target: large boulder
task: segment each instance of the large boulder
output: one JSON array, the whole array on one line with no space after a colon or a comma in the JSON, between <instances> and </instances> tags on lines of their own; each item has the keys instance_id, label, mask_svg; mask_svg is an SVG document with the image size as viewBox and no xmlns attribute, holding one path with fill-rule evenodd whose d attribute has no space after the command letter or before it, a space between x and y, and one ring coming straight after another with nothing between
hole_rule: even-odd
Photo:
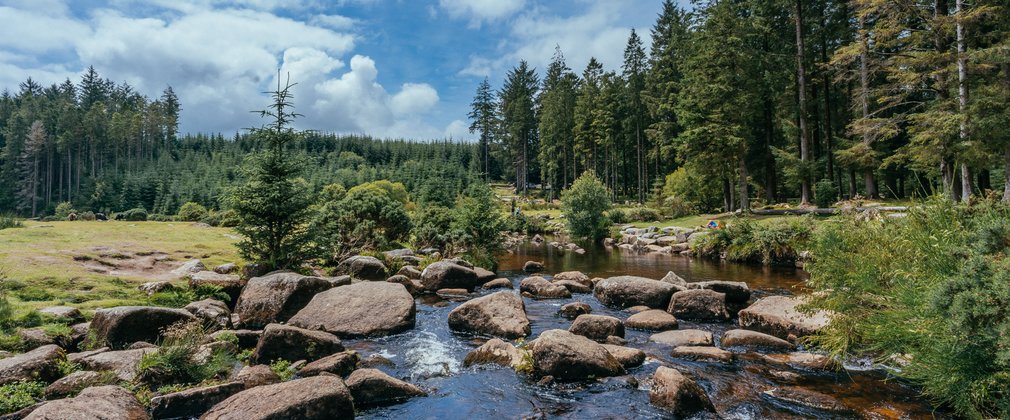
<instances>
[{"instance_id":1,"label":"large boulder","mask_svg":"<svg viewBox=\"0 0 1010 420\"><path fill-rule=\"evenodd\" d=\"M668 312L681 319L697 320L702 321L725 321L730 319L730 314L726 307L726 294L706 289L693 289L677 292L673 294L669 305Z\"/></svg>"},{"instance_id":2,"label":"large boulder","mask_svg":"<svg viewBox=\"0 0 1010 420\"><path fill-rule=\"evenodd\" d=\"M571 280L553 280L552 284L560 285L568 289L572 293L587 293L587 294L592 292L592 287L584 284L577 281Z\"/></svg>"},{"instance_id":3,"label":"large boulder","mask_svg":"<svg viewBox=\"0 0 1010 420\"><path fill-rule=\"evenodd\" d=\"M481 285L495 279L498 276L493 272L489 270L480 267L474 267L473 270L477 276L477 280Z\"/></svg>"},{"instance_id":4,"label":"large boulder","mask_svg":"<svg viewBox=\"0 0 1010 420\"><path fill-rule=\"evenodd\" d=\"M338 270L350 275L353 278L374 281L381 281L387 279L387 269L383 262L376 257L359 255L350 257L342 261L338 266Z\"/></svg>"},{"instance_id":5,"label":"large boulder","mask_svg":"<svg viewBox=\"0 0 1010 420\"><path fill-rule=\"evenodd\" d=\"M422 396L427 395L424 391L414 385L392 377L379 370L366 368L356 370L349 375L346 381L346 385L350 391L356 406L370 406L394 404L416 396Z\"/></svg>"},{"instance_id":6,"label":"large boulder","mask_svg":"<svg viewBox=\"0 0 1010 420\"><path fill-rule=\"evenodd\" d=\"M651 335L649 339L650 341L675 347L682 346L709 346L713 345L713 337L711 333L706 331L694 329L688 329L686 330L671 330Z\"/></svg>"},{"instance_id":7,"label":"large boulder","mask_svg":"<svg viewBox=\"0 0 1010 420\"><path fill-rule=\"evenodd\" d=\"M55 381L46 388L45 395L47 399L52 400L69 397L88 387L99 385L104 378L100 372L80 370L82 371L76 371Z\"/></svg>"},{"instance_id":8,"label":"large boulder","mask_svg":"<svg viewBox=\"0 0 1010 420\"><path fill-rule=\"evenodd\" d=\"M46 382L50 382L60 377L59 362L65 359L65 353L61 348L55 345L46 345L22 354L0 359L0 385L7 384L23 380L34 380L39 379Z\"/></svg>"},{"instance_id":9,"label":"large boulder","mask_svg":"<svg viewBox=\"0 0 1010 420\"><path fill-rule=\"evenodd\" d=\"M416 285L415 281L411 279L404 275L397 274L390 277L385 281L390 283L394 283L403 285L406 290L413 296L421 295L424 291L423 288Z\"/></svg>"},{"instance_id":10,"label":"large boulder","mask_svg":"<svg viewBox=\"0 0 1010 420\"><path fill-rule=\"evenodd\" d=\"M619 361L601 345L587 338L562 330L553 329L545 331L527 345L533 361L535 371L540 374L553 376L556 380L567 381L582 380L594 377L605 377L623 375L625 370Z\"/></svg>"},{"instance_id":11,"label":"large boulder","mask_svg":"<svg viewBox=\"0 0 1010 420\"><path fill-rule=\"evenodd\" d=\"M315 296L308 305L289 320L289 324L303 328L323 330L342 337L381 336L398 333L414 327L416 308L414 299L402 284L383 282L362 282L329 290Z\"/></svg>"},{"instance_id":12,"label":"large boulder","mask_svg":"<svg viewBox=\"0 0 1010 420\"><path fill-rule=\"evenodd\" d=\"M291 272L276 272L260 277L256 277L249 280L242 292L235 307L235 313L238 317L240 325L246 328L261 328L269 323L286 321L292 316L305 307L316 294L328 290L332 287L332 283L322 278L305 276Z\"/></svg>"},{"instance_id":13,"label":"large boulder","mask_svg":"<svg viewBox=\"0 0 1010 420\"><path fill-rule=\"evenodd\" d=\"M586 337L592 340L600 342L606 341L609 336L624 337L625 333L624 325L621 320L610 316L586 314L577 317L569 329L569 332Z\"/></svg>"},{"instance_id":14,"label":"large boulder","mask_svg":"<svg viewBox=\"0 0 1010 420\"><path fill-rule=\"evenodd\" d=\"M340 339L332 334L322 331L309 330L288 325L270 324L265 328L251 358L262 363L269 363L274 360L281 359L290 361L305 360L311 361L345 350Z\"/></svg>"},{"instance_id":15,"label":"large boulder","mask_svg":"<svg viewBox=\"0 0 1010 420\"><path fill-rule=\"evenodd\" d=\"M76 358L72 355L68 356L69 360L76 362L86 369L96 371L111 371L119 380L130 382L137 378L140 362L144 355L156 352L157 348L140 348L130 350L89 352L82 354L80 358Z\"/></svg>"},{"instance_id":16,"label":"large boulder","mask_svg":"<svg viewBox=\"0 0 1010 420\"><path fill-rule=\"evenodd\" d=\"M195 289L202 286L211 286L219 288L230 297L229 304L233 304L239 297L246 282L237 275L231 274L221 274L214 271L201 271L199 272L187 274L188 282L190 288Z\"/></svg>"},{"instance_id":17,"label":"large boulder","mask_svg":"<svg viewBox=\"0 0 1010 420\"><path fill-rule=\"evenodd\" d=\"M248 420L289 419L312 420L349 419L354 417L354 405L350 392L341 379L335 376L323 375L275 384L256 387L238 393L216 405L202 416L201 420L224 420L237 419Z\"/></svg>"},{"instance_id":18,"label":"large boulder","mask_svg":"<svg viewBox=\"0 0 1010 420\"><path fill-rule=\"evenodd\" d=\"M109 385L84 389L77 397L57 400L46 403L27 416L25 420L62 420L66 419L83 420L98 420L111 419L132 420L151 419L145 408L132 393L121 387Z\"/></svg>"},{"instance_id":19,"label":"large boulder","mask_svg":"<svg viewBox=\"0 0 1010 420\"><path fill-rule=\"evenodd\" d=\"M556 282L563 281L574 281L579 283L591 289L593 287L593 283L587 275L581 272L577 271L568 271L566 272L562 272L554 275L552 280Z\"/></svg>"},{"instance_id":20,"label":"large boulder","mask_svg":"<svg viewBox=\"0 0 1010 420\"><path fill-rule=\"evenodd\" d=\"M548 281L542 277L535 276L523 279L520 283L520 291L531 294L534 298L541 299L554 299L571 298L571 292L562 285L555 284Z\"/></svg>"},{"instance_id":21,"label":"large boulder","mask_svg":"<svg viewBox=\"0 0 1010 420\"><path fill-rule=\"evenodd\" d=\"M607 344L602 344L605 349L609 352L626 368L630 368L644 364L647 355L641 350L629 347Z\"/></svg>"},{"instance_id":22,"label":"large boulder","mask_svg":"<svg viewBox=\"0 0 1010 420\"><path fill-rule=\"evenodd\" d=\"M795 297L779 296L770 296L761 299L739 312L739 323L742 328L761 332L784 339L795 338L812 335L828 324L830 319L830 314L825 311L819 311L809 315L800 312L796 307L804 303L804 299Z\"/></svg>"},{"instance_id":23,"label":"large boulder","mask_svg":"<svg viewBox=\"0 0 1010 420\"><path fill-rule=\"evenodd\" d=\"M422 271L420 280L425 289L432 291L448 288L461 288L472 290L481 284L476 273L473 269L464 266L447 260L443 260L429 265Z\"/></svg>"},{"instance_id":24,"label":"large boulder","mask_svg":"<svg viewBox=\"0 0 1010 420\"><path fill-rule=\"evenodd\" d=\"M690 283L686 286L690 289L707 289L726 294L726 302L730 304L744 304L751 298L751 291L746 282L724 281L704 281L702 282Z\"/></svg>"},{"instance_id":25,"label":"large boulder","mask_svg":"<svg viewBox=\"0 0 1010 420\"><path fill-rule=\"evenodd\" d=\"M651 331L662 331L676 329L678 328L678 321L675 316L663 310L657 309L649 309L631 315L625 322L626 327L635 329Z\"/></svg>"},{"instance_id":26,"label":"large boulder","mask_svg":"<svg viewBox=\"0 0 1010 420\"><path fill-rule=\"evenodd\" d=\"M449 327L454 330L471 332L484 335L488 335L510 339L524 337L530 334L531 330L530 323L525 312L525 308L522 298L510 291L501 291L463 303L449 313L448 318Z\"/></svg>"},{"instance_id":27,"label":"large boulder","mask_svg":"<svg viewBox=\"0 0 1010 420\"><path fill-rule=\"evenodd\" d=\"M67 306L51 306L43 308L38 311L42 315L57 318L70 324L84 322L85 318L79 309Z\"/></svg>"},{"instance_id":28,"label":"large boulder","mask_svg":"<svg viewBox=\"0 0 1010 420\"><path fill-rule=\"evenodd\" d=\"M309 363L299 370L299 375L303 377L314 376L325 373L329 373L344 377L356 369L360 360L358 354L354 351L343 351L345 352L336 353L318 360Z\"/></svg>"},{"instance_id":29,"label":"large boulder","mask_svg":"<svg viewBox=\"0 0 1010 420\"><path fill-rule=\"evenodd\" d=\"M676 369L660 365L653 376L653 383L649 396L652 404L670 411L680 417L688 417L699 412L715 412L715 407L703 389L693 380L684 375Z\"/></svg>"},{"instance_id":30,"label":"large boulder","mask_svg":"<svg viewBox=\"0 0 1010 420\"><path fill-rule=\"evenodd\" d=\"M464 359L464 366L491 364L497 364L503 366L510 366L514 367L520 364L522 358L517 348L511 344L496 338L489 340L479 347L466 355Z\"/></svg>"},{"instance_id":31,"label":"large boulder","mask_svg":"<svg viewBox=\"0 0 1010 420\"><path fill-rule=\"evenodd\" d=\"M660 281L672 284L679 287L679 290L685 290L688 286L689 283L684 279L673 271L669 271Z\"/></svg>"},{"instance_id":32,"label":"large boulder","mask_svg":"<svg viewBox=\"0 0 1010 420\"><path fill-rule=\"evenodd\" d=\"M644 305L653 308L666 308L674 291L674 287L672 284L641 277L629 276L619 276L605 279L598 282L594 290L594 294L599 301L608 306L623 308L640 305Z\"/></svg>"},{"instance_id":33,"label":"large boulder","mask_svg":"<svg viewBox=\"0 0 1010 420\"><path fill-rule=\"evenodd\" d=\"M137 306L123 306L97 310L90 324L90 330L94 335L95 344L106 345L116 348L122 348L139 341L155 342L161 338L163 329L176 323L193 321L197 319L187 310L157 307Z\"/></svg>"},{"instance_id":34,"label":"large boulder","mask_svg":"<svg viewBox=\"0 0 1010 420\"><path fill-rule=\"evenodd\" d=\"M157 419L180 418L196 418L217 404L245 389L245 383L237 381L220 384L193 388L154 397L150 401L152 416Z\"/></svg>"},{"instance_id":35,"label":"large boulder","mask_svg":"<svg viewBox=\"0 0 1010 420\"><path fill-rule=\"evenodd\" d=\"M785 340L766 334L754 331L739 329L725 331L721 338L721 344L723 348L737 347L751 349L767 349L787 351L791 351L795 349L795 345Z\"/></svg>"},{"instance_id":36,"label":"large boulder","mask_svg":"<svg viewBox=\"0 0 1010 420\"><path fill-rule=\"evenodd\" d=\"M282 382L280 376L272 370L270 365L259 365L245 366L236 373L233 378L236 381L242 382L246 389L260 386L273 384ZM311 375L302 375L306 377Z\"/></svg>"},{"instance_id":37,"label":"large boulder","mask_svg":"<svg viewBox=\"0 0 1010 420\"><path fill-rule=\"evenodd\" d=\"M418 268L409 265L405 265L395 274L405 276L412 280L420 280L422 272Z\"/></svg>"},{"instance_id":38,"label":"large boulder","mask_svg":"<svg viewBox=\"0 0 1010 420\"><path fill-rule=\"evenodd\" d=\"M231 327L231 314L226 303L213 299L205 299L200 301L192 302L183 308L191 313L203 322L205 326L212 330L226 329Z\"/></svg>"}]
</instances>

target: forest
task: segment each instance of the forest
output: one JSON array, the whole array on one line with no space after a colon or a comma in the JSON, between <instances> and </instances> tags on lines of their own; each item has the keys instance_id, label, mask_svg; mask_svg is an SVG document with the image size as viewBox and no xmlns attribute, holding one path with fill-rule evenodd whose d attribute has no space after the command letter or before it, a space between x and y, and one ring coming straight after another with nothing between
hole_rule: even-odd
<instances>
[{"instance_id":1,"label":"forest","mask_svg":"<svg viewBox=\"0 0 1010 420\"><path fill-rule=\"evenodd\" d=\"M776 203L811 203L816 190L828 204L842 197L897 198L943 194L956 201L998 188L1010 164L1010 134L1003 123L1010 115L1010 45L1007 34L1010 17L999 1L824 0L804 1L698 1L688 11L667 0L651 31L651 47L646 54L641 37L632 30L619 71L608 71L594 58L580 71L569 68L559 47L542 77L524 60L515 65L497 91L486 80L477 87L471 114L471 131L478 133L485 173L513 180L524 193L528 185L543 184L551 197L570 185L583 170L592 170L605 180L616 198L643 202L651 197L666 200L665 205L691 204L705 210L735 210ZM670 174L692 182L673 196L656 197ZM1010 199L1010 183L1004 183L1003 199Z\"/></svg>"}]
</instances>

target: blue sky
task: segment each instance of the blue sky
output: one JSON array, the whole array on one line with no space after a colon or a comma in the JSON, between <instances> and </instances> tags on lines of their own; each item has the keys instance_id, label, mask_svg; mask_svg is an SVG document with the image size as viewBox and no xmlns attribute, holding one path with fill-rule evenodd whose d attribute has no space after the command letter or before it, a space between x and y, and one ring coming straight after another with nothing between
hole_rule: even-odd
<instances>
[{"instance_id":1,"label":"blue sky","mask_svg":"<svg viewBox=\"0 0 1010 420\"><path fill-rule=\"evenodd\" d=\"M633 27L649 46L649 30L661 8L661 0L339 0L333 1L231 0L0 0L0 88L17 89L17 84L29 76L47 85L68 78L76 82L89 64L105 77L129 83L146 95L156 96L170 84L183 103L182 132L234 132L259 123L249 110L263 108L269 101L261 92L273 86L278 68L300 84L295 88L297 111L305 115L298 126L325 131L418 139L445 138L470 139L466 114L477 83L486 75L497 88L506 71L524 58L541 71L559 44L571 67L579 72L593 55L609 69L619 69L625 43Z\"/></svg>"}]
</instances>

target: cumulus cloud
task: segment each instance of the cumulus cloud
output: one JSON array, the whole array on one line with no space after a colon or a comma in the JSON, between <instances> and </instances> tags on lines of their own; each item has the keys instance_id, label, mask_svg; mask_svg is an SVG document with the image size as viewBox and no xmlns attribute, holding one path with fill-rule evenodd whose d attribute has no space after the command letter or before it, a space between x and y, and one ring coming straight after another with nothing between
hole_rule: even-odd
<instances>
[{"instance_id":1,"label":"cumulus cloud","mask_svg":"<svg viewBox=\"0 0 1010 420\"><path fill-rule=\"evenodd\" d=\"M458 140L466 140L471 139L475 136L469 132L469 125L465 122L461 120L454 120L448 124L448 125L444 131L443 137Z\"/></svg>"},{"instance_id":2,"label":"cumulus cloud","mask_svg":"<svg viewBox=\"0 0 1010 420\"><path fill-rule=\"evenodd\" d=\"M439 0L440 7L448 13L450 17L457 18L464 18L469 19L471 27L479 27L481 22L496 20L511 16L523 8L525 4L525 0Z\"/></svg>"}]
</instances>

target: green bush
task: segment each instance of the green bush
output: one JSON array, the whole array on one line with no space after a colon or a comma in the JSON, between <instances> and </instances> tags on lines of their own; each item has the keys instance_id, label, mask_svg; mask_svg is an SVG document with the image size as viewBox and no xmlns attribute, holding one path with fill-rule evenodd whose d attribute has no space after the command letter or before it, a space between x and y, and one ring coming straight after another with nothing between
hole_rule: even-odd
<instances>
[{"instance_id":1,"label":"green bush","mask_svg":"<svg viewBox=\"0 0 1010 420\"><path fill-rule=\"evenodd\" d=\"M799 252L805 249L812 235L811 220L805 217L774 221L763 225L754 223L746 219L735 219L728 223L726 228L712 230L694 243L693 250L701 256L715 258L725 255L726 260L736 262L748 262L766 264L791 264L795 262Z\"/></svg>"},{"instance_id":2,"label":"green bush","mask_svg":"<svg viewBox=\"0 0 1010 420\"><path fill-rule=\"evenodd\" d=\"M679 206L689 209L686 215L718 209L722 204L722 192L718 184L706 181L693 164L689 163L666 176L662 191L662 204L667 207L667 202L672 198L677 200Z\"/></svg>"},{"instance_id":3,"label":"green bush","mask_svg":"<svg viewBox=\"0 0 1010 420\"><path fill-rule=\"evenodd\" d=\"M812 243L813 261L805 267L812 274L808 283L815 291L810 307L834 311L831 324L812 339L811 343L839 357L870 357L881 362L902 367L894 373L921 386L924 394L966 418L1010 418L1010 321L1006 311L1010 306L1010 236L1010 207L1000 202L984 200L972 206L958 205L938 197L924 205L911 207L905 218L868 221L853 217L820 227Z\"/></svg>"},{"instance_id":4,"label":"green bush","mask_svg":"<svg viewBox=\"0 0 1010 420\"><path fill-rule=\"evenodd\" d=\"M176 220L174 216L161 214L150 214L147 218L148 221L167 222Z\"/></svg>"},{"instance_id":5,"label":"green bush","mask_svg":"<svg viewBox=\"0 0 1010 420\"><path fill-rule=\"evenodd\" d=\"M146 210L142 208L133 208L122 213L125 221L147 221L148 214Z\"/></svg>"},{"instance_id":6,"label":"green bush","mask_svg":"<svg viewBox=\"0 0 1010 420\"><path fill-rule=\"evenodd\" d=\"M470 252L484 254L487 259L492 259L503 251L502 233L506 229L497 197L488 185L481 183L475 183L470 186L465 194L458 199L453 214L452 230L460 233L459 244Z\"/></svg>"},{"instance_id":7,"label":"green bush","mask_svg":"<svg viewBox=\"0 0 1010 420\"><path fill-rule=\"evenodd\" d=\"M643 222L654 222L662 220L662 216L658 210L645 207L637 207L628 209L624 212L627 219L632 222L640 221Z\"/></svg>"},{"instance_id":8,"label":"green bush","mask_svg":"<svg viewBox=\"0 0 1010 420\"><path fill-rule=\"evenodd\" d=\"M605 213L607 219L613 224L624 224L628 223L628 219L624 211L620 209L611 209Z\"/></svg>"},{"instance_id":9,"label":"green bush","mask_svg":"<svg viewBox=\"0 0 1010 420\"><path fill-rule=\"evenodd\" d=\"M317 212L310 224L309 231L315 235L320 255L327 265L334 265L346 257L364 250L379 250L388 244L405 239L411 230L411 222L405 207L406 198L400 196L399 187L403 185L377 181L352 187L339 201L326 201L319 203ZM332 198L332 194L324 194L324 199Z\"/></svg>"},{"instance_id":10,"label":"green bush","mask_svg":"<svg viewBox=\"0 0 1010 420\"><path fill-rule=\"evenodd\" d=\"M96 216L94 212L90 211L85 211L79 215L79 219L85 221L94 221L96 220Z\"/></svg>"},{"instance_id":11,"label":"green bush","mask_svg":"<svg viewBox=\"0 0 1010 420\"><path fill-rule=\"evenodd\" d=\"M458 236L451 231L452 217L452 210L448 208L435 205L425 205L421 210L417 211L413 220L412 237L413 244L415 248L420 249L428 247L433 247L439 249L443 249Z\"/></svg>"},{"instance_id":12,"label":"green bush","mask_svg":"<svg viewBox=\"0 0 1010 420\"><path fill-rule=\"evenodd\" d=\"M65 201L59 203L56 207L54 217L60 220L67 220L70 214L78 212L75 210L72 203Z\"/></svg>"},{"instance_id":13,"label":"green bush","mask_svg":"<svg viewBox=\"0 0 1010 420\"><path fill-rule=\"evenodd\" d=\"M228 209L230 210L218 211L211 211L204 217L199 220L199 222L207 224L211 226L220 227L236 227L239 223L239 219L237 214L234 210Z\"/></svg>"},{"instance_id":14,"label":"green bush","mask_svg":"<svg viewBox=\"0 0 1010 420\"><path fill-rule=\"evenodd\" d=\"M42 398L46 387L46 383L35 381L20 381L0 386L0 414L11 413L28 407L34 404Z\"/></svg>"},{"instance_id":15,"label":"green bush","mask_svg":"<svg viewBox=\"0 0 1010 420\"><path fill-rule=\"evenodd\" d=\"M607 236L609 221L603 213L610 209L610 193L604 184L591 172L587 171L576 180L569 189L564 190L561 195L562 211L565 217L569 233L575 237L591 239L595 241Z\"/></svg>"},{"instance_id":16,"label":"green bush","mask_svg":"<svg viewBox=\"0 0 1010 420\"><path fill-rule=\"evenodd\" d=\"M198 352L206 334L199 321L186 324L178 324L168 328L158 351L145 354L138 365L138 381L157 386L173 383L198 383L213 378L224 378L231 370L235 361L235 357L229 346L222 346L215 349L207 360L198 360L195 356Z\"/></svg>"},{"instance_id":17,"label":"green bush","mask_svg":"<svg viewBox=\"0 0 1010 420\"><path fill-rule=\"evenodd\" d=\"M508 231L521 233L529 235L547 233L548 229L546 223L541 219L537 217L532 217L522 213L517 215L513 214L505 218L505 229Z\"/></svg>"},{"instance_id":18,"label":"green bush","mask_svg":"<svg viewBox=\"0 0 1010 420\"><path fill-rule=\"evenodd\" d=\"M178 220L183 221L195 222L200 221L208 216L208 210L201 204L194 202L187 202L180 207L177 213Z\"/></svg>"},{"instance_id":19,"label":"green bush","mask_svg":"<svg viewBox=\"0 0 1010 420\"><path fill-rule=\"evenodd\" d=\"M825 208L832 207L836 200L838 195L838 190L832 181L825 179L823 179L815 184L815 198L814 196L815 205L820 208Z\"/></svg>"}]
</instances>

